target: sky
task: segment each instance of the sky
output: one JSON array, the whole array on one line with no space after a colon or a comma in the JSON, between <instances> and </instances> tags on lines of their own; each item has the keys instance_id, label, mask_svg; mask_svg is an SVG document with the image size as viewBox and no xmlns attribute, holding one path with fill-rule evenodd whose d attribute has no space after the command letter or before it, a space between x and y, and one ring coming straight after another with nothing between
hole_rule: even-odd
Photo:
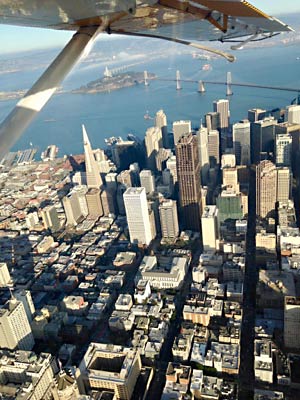
<instances>
[{"instance_id":1,"label":"sky","mask_svg":"<svg viewBox=\"0 0 300 400\"><path fill-rule=\"evenodd\" d=\"M12 27L13 26L0 25L0 35L1 39L0 44L0 54L23 51L34 49L43 49L51 47L63 47L72 36L72 32L64 32L52 30L32 28ZM285 0L283 9L282 0L249 0L252 4L271 15L277 15L281 13L290 13L298 11L300 12L300 5L298 0Z\"/></svg>"}]
</instances>

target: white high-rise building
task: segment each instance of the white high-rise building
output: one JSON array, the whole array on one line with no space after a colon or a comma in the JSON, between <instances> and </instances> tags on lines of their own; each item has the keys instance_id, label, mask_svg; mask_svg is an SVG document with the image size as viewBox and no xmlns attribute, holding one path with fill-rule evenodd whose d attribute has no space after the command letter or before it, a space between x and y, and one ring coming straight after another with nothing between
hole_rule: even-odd
<instances>
[{"instance_id":1,"label":"white high-rise building","mask_svg":"<svg viewBox=\"0 0 300 400\"><path fill-rule=\"evenodd\" d=\"M173 184L174 184L178 181L177 174L177 165L176 156L174 155L168 159L166 163L167 169L169 169L173 180Z\"/></svg>"},{"instance_id":2,"label":"white high-rise building","mask_svg":"<svg viewBox=\"0 0 300 400\"><path fill-rule=\"evenodd\" d=\"M169 148L168 132L167 123L167 117L163 110L159 110L156 114L155 119L155 126L161 128L162 133L163 145L164 148Z\"/></svg>"},{"instance_id":3,"label":"white high-rise building","mask_svg":"<svg viewBox=\"0 0 300 400\"><path fill-rule=\"evenodd\" d=\"M85 217L89 214L88 209L86 197L86 193L88 192L88 189L86 185L77 185L72 189L71 193L75 193L78 199L80 210L83 216Z\"/></svg>"},{"instance_id":4,"label":"white high-rise building","mask_svg":"<svg viewBox=\"0 0 300 400\"><path fill-rule=\"evenodd\" d=\"M149 169L153 171L157 170L156 169L156 157L159 151L159 149L163 147L162 144L162 133L160 128L158 127L151 127L147 129L145 137L145 143L147 159L147 164Z\"/></svg>"},{"instance_id":5,"label":"white high-rise building","mask_svg":"<svg viewBox=\"0 0 300 400\"><path fill-rule=\"evenodd\" d=\"M60 222L59 220L57 211L54 205L50 205L41 210L41 214L44 226L47 229L49 229L54 232L58 231L60 228Z\"/></svg>"},{"instance_id":6,"label":"white high-rise building","mask_svg":"<svg viewBox=\"0 0 300 400\"><path fill-rule=\"evenodd\" d=\"M33 315L35 312L35 307L32 299L31 292L28 290L19 290L15 292L14 291L14 296L17 300L22 302L29 322L31 323L32 321Z\"/></svg>"},{"instance_id":7,"label":"white high-rise building","mask_svg":"<svg viewBox=\"0 0 300 400\"><path fill-rule=\"evenodd\" d=\"M36 224L37 226L39 223L39 217L37 212L36 211L28 214L27 213L26 220L26 224L29 230L30 229L34 229Z\"/></svg>"},{"instance_id":8,"label":"white high-rise building","mask_svg":"<svg viewBox=\"0 0 300 400\"><path fill-rule=\"evenodd\" d=\"M286 108L285 121L286 121L292 124L300 124L300 105L291 105Z\"/></svg>"},{"instance_id":9,"label":"white high-rise building","mask_svg":"<svg viewBox=\"0 0 300 400\"><path fill-rule=\"evenodd\" d=\"M72 192L63 198L63 205L67 220L67 225L71 225L76 226L78 222L83 216L80 205L78 195L76 192Z\"/></svg>"},{"instance_id":10,"label":"white high-rise building","mask_svg":"<svg viewBox=\"0 0 300 400\"><path fill-rule=\"evenodd\" d=\"M202 230L202 236L204 251L215 251L217 247L217 240L219 236L218 210L217 206L206 206L203 213L201 218Z\"/></svg>"},{"instance_id":11,"label":"white high-rise building","mask_svg":"<svg viewBox=\"0 0 300 400\"><path fill-rule=\"evenodd\" d=\"M160 220L161 227L162 237L168 239L173 239L177 237L179 233L178 216L176 201L172 200L165 200L160 204L159 208Z\"/></svg>"},{"instance_id":12,"label":"white high-rise building","mask_svg":"<svg viewBox=\"0 0 300 400\"><path fill-rule=\"evenodd\" d=\"M143 245L149 245L153 238L153 233L152 233L147 200L145 187L132 188L127 189L123 196L126 214L130 237L130 241L133 243Z\"/></svg>"},{"instance_id":13,"label":"white high-rise building","mask_svg":"<svg viewBox=\"0 0 300 400\"><path fill-rule=\"evenodd\" d=\"M186 134L190 134L188 133L192 132L191 121L186 121L180 120L182 121L177 121L173 122L173 133L174 141L174 145L175 147L181 137Z\"/></svg>"},{"instance_id":14,"label":"white high-rise building","mask_svg":"<svg viewBox=\"0 0 300 400\"><path fill-rule=\"evenodd\" d=\"M6 263L2 262L0 264L0 287L2 287L6 286L11 283L11 277Z\"/></svg>"},{"instance_id":15,"label":"white high-rise building","mask_svg":"<svg viewBox=\"0 0 300 400\"><path fill-rule=\"evenodd\" d=\"M213 104L214 112L218 112L220 116L220 127L221 131L226 130L229 128L230 111L229 108L229 100L225 99L219 99L221 100L214 101Z\"/></svg>"},{"instance_id":16,"label":"white high-rise building","mask_svg":"<svg viewBox=\"0 0 300 400\"><path fill-rule=\"evenodd\" d=\"M287 167L280 167L282 168L277 168L277 200L278 202L287 203L290 197L291 187L291 172L289 168Z\"/></svg>"},{"instance_id":17,"label":"white high-rise building","mask_svg":"<svg viewBox=\"0 0 300 400\"><path fill-rule=\"evenodd\" d=\"M3 348L13 350L17 349L24 350L32 350L34 344L34 340L30 325L27 317L25 309L22 302L14 298L5 303L5 304L0 310L0 348Z\"/></svg>"},{"instance_id":18,"label":"white high-rise building","mask_svg":"<svg viewBox=\"0 0 300 400\"><path fill-rule=\"evenodd\" d=\"M201 179L202 185L207 185L208 176L208 172L210 167L209 161L208 144L208 129L202 126L201 126L197 133L198 140L199 158L200 163Z\"/></svg>"},{"instance_id":19,"label":"white high-rise building","mask_svg":"<svg viewBox=\"0 0 300 400\"><path fill-rule=\"evenodd\" d=\"M100 188L102 185L102 181L97 161L96 161L88 136L84 125L82 125L83 138L84 148L85 159L86 175L86 179L88 188Z\"/></svg>"},{"instance_id":20,"label":"white high-rise building","mask_svg":"<svg viewBox=\"0 0 300 400\"><path fill-rule=\"evenodd\" d=\"M149 194L155 191L155 179L153 175L151 170L142 170L139 175L140 179L140 183L141 187L144 187L146 191L146 194Z\"/></svg>"},{"instance_id":21,"label":"white high-rise building","mask_svg":"<svg viewBox=\"0 0 300 400\"><path fill-rule=\"evenodd\" d=\"M251 161L250 148L250 122L247 120L245 120L240 122L233 124L232 130L233 138L233 146L237 165L249 165Z\"/></svg>"},{"instance_id":22,"label":"white high-rise building","mask_svg":"<svg viewBox=\"0 0 300 400\"><path fill-rule=\"evenodd\" d=\"M288 134L277 134L276 136L275 147L276 161L276 165L279 166L290 167L291 165L292 149L292 135Z\"/></svg>"}]
</instances>

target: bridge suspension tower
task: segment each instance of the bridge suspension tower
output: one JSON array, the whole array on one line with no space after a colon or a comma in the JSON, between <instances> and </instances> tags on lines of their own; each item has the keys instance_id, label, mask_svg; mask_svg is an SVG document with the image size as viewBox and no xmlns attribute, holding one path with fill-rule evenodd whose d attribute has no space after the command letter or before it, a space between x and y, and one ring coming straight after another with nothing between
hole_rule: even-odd
<instances>
[{"instance_id":1,"label":"bridge suspension tower","mask_svg":"<svg viewBox=\"0 0 300 400\"><path fill-rule=\"evenodd\" d=\"M231 72L227 72L226 90L226 96L231 96L233 95L232 86L232 77Z\"/></svg>"},{"instance_id":2,"label":"bridge suspension tower","mask_svg":"<svg viewBox=\"0 0 300 400\"><path fill-rule=\"evenodd\" d=\"M178 69L176 72L176 90L181 90L181 83L180 72Z\"/></svg>"}]
</instances>

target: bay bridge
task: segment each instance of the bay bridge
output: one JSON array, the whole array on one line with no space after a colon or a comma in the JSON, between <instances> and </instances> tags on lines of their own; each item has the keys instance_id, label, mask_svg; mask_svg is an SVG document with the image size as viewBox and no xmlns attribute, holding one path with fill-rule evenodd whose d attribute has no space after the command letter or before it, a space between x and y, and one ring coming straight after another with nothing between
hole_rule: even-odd
<instances>
[{"instance_id":1,"label":"bay bridge","mask_svg":"<svg viewBox=\"0 0 300 400\"><path fill-rule=\"evenodd\" d=\"M178 69L174 78L164 78L158 77L154 80L163 81L176 82L176 90L182 90L182 84L187 83L194 83L198 85L198 92L203 93L206 91L206 85L221 85L226 86L226 95L229 96L233 95L232 87L242 87L262 89L270 90L291 92L300 94L300 88L294 87L289 87L277 86L261 84L250 83L236 82L232 82L231 72L228 71L226 81L199 80L187 79L188 78L181 79L180 72ZM148 75L147 71L144 71L145 85L149 85L148 78L147 80Z\"/></svg>"}]
</instances>

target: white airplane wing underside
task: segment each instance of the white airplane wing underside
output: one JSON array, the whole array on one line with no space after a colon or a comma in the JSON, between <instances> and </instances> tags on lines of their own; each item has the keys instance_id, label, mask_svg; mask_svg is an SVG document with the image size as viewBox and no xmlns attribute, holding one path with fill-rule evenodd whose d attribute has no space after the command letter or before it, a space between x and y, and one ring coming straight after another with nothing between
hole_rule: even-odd
<instances>
[{"instance_id":1,"label":"white airplane wing underside","mask_svg":"<svg viewBox=\"0 0 300 400\"><path fill-rule=\"evenodd\" d=\"M0 126L0 159L4 156L18 139L33 119L50 98L70 70L84 52L87 46L91 44L100 32L127 34L160 38L177 42L201 49L211 51L224 57L230 61L234 61L234 57L229 54L200 45L199 41L241 41L245 44L254 40L263 40L281 32L287 32L292 30L289 26L257 9L245 0L103 0L0 0L0 23L14 25L63 30L72 30L76 31L72 39L41 77L16 106ZM231 48L238 48L238 45Z\"/></svg>"}]
</instances>

